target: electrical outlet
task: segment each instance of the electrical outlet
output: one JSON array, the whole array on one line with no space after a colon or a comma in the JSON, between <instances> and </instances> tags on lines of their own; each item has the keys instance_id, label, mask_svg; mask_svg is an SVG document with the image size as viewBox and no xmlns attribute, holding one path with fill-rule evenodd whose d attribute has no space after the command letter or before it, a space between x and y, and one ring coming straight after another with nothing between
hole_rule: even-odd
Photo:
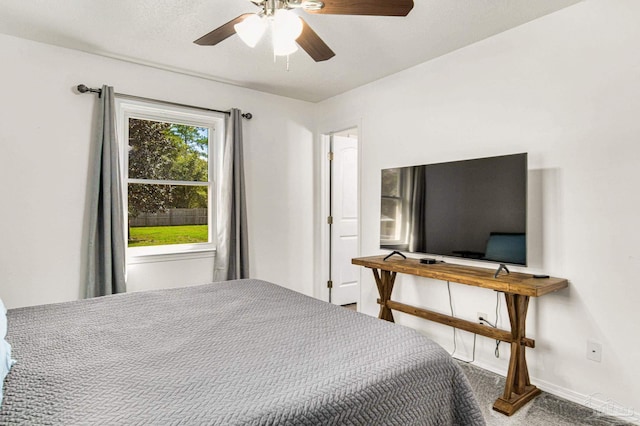
<instances>
[{"instance_id":1,"label":"electrical outlet","mask_svg":"<svg viewBox=\"0 0 640 426\"><path fill-rule=\"evenodd\" d=\"M589 340L587 342L587 359L597 362L601 362L602 352L602 345L599 343Z\"/></svg>"},{"instance_id":2,"label":"electrical outlet","mask_svg":"<svg viewBox=\"0 0 640 426\"><path fill-rule=\"evenodd\" d=\"M477 319L480 324L480 318L484 318L486 321L488 318L487 313L477 312Z\"/></svg>"}]
</instances>

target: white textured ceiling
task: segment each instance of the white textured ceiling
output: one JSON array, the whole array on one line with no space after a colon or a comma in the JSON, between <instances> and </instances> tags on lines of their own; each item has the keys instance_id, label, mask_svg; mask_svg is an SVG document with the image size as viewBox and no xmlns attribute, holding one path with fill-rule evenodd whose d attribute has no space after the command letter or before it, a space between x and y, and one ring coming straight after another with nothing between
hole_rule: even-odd
<instances>
[{"instance_id":1,"label":"white textured ceiling","mask_svg":"<svg viewBox=\"0 0 640 426\"><path fill-rule=\"evenodd\" d=\"M241 14L259 10L247 0L0 0L0 33L172 70L292 98L317 102L447 53L576 3L581 0L414 0L415 6L407 17L388 17L313 15L298 11L337 55L326 62L316 63L301 49L290 57L290 70L286 72L286 65L281 57L275 63L267 42L263 40L255 49L248 48L236 35L215 46L200 46L193 44L194 40Z\"/></svg>"}]
</instances>

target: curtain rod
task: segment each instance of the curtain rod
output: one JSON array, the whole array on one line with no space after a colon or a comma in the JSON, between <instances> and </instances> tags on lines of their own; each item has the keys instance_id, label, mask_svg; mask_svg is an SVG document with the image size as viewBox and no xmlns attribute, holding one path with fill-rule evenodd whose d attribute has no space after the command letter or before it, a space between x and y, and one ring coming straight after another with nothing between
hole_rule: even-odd
<instances>
[{"instance_id":1,"label":"curtain rod","mask_svg":"<svg viewBox=\"0 0 640 426\"><path fill-rule=\"evenodd\" d=\"M141 100L162 103L171 105L176 106L196 109L201 110L221 113L225 114L230 115L230 111L225 111L214 109L195 106L173 102L160 100L149 98L132 95L117 93L115 93L116 96L125 97L131 99ZM99 88L90 88L83 84L79 84L76 88L80 93L96 93L100 96L103 90ZM253 117L251 113L248 112L241 114L243 118L249 120Z\"/></svg>"}]
</instances>

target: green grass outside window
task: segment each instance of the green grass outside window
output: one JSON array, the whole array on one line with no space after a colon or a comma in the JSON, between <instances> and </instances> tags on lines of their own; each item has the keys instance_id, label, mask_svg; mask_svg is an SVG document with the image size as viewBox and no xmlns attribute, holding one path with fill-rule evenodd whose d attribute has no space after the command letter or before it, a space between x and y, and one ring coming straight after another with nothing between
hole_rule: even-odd
<instances>
[{"instance_id":1,"label":"green grass outside window","mask_svg":"<svg viewBox=\"0 0 640 426\"><path fill-rule=\"evenodd\" d=\"M183 244L204 243L208 242L208 225L184 225L182 226L169 226L147 227L131 227L128 247L154 246L161 245Z\"/></svg>"}]
</instances>

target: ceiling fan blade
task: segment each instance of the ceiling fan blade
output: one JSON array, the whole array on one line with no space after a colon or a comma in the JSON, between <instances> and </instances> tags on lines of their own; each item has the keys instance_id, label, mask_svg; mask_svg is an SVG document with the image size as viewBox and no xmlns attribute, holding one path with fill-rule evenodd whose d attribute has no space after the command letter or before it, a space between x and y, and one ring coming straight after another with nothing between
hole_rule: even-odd
<instances>
[{"instance_id":1,"label":"ceiling fan blade","mask_svg":"<svg viewBox=\"0 0 640 426\"><path fill-rule=\"evenodd\" d=\"M309 13L318 14L360 15L389 16L406 16L412 9L414 4L412 0L322 0L324 7L318 10L305 10Z\"/></svg>"},{"instance_id":2,"label":"ceiling fan blade","mask_svg":"<svg viewBox=\"0 0 640 426\"><path fill-rule=\"evenodd\" d=\"M302 19L303 25L303 29L301 35L296 40L297 44L304 50L317 62L324 61L332 58L335 54L324 42L310 26Z\"/></svg>"},{"instance_id":3,"label":"ceiling fan blade","mask_svg":"<svg viewBox=\"0 0 640 426\"><path fill-rule=\"evenodd\" d=\"M239 16L205 35L194 41L195 44L202 45L215 45L236 33L234 25L240 23L247 17L254 14L248 13Z\"/></svg>"}]
</instances>

